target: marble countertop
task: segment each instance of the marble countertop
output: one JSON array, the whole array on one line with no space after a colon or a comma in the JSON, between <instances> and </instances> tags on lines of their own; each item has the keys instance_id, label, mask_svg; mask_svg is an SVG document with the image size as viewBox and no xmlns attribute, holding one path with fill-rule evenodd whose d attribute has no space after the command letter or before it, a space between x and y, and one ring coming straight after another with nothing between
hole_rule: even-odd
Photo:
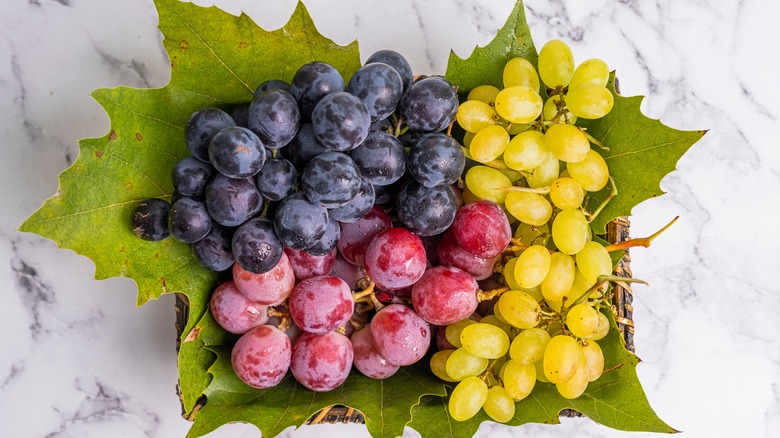
<instances>
[{"instance_id":1,"label":"marble countertop","mask_svg":"<svg viewBox=\"0 0 780 438\"><path fill-rule=\"evenodd\" d=\"M527 0L528 19L537 45L555 37L569 40L577 60L599 56L619 73L623 95L647 94L641 109L647 114L679 129L712 129L661 183L668 194L635 208L631 234L647 235L678 214L680 221L650 249L632 250L633 274L650 282L651 287L635 286L636 351L643 361L637 369L651 403L661 418L690 437L780 437L780 294L777 227L780 210L780 90L775 62L780 49L779 3L759 0L639 1ZM75 160L79 138L105 135L109 118L88 95L94 88L119 86L154 87L164 86L170 75L152 0L5 0L0 18L0 143L4 152L0 165L0 190L5 213L0 216L0 284L4 295L0 313L0 420L3 437L183 437L190 425L182 419L175 391L176 366L173 300L169 295L136 309L134 283L128 279L93 280L94 267L89 260L40 237L15 231L19 224L57 190L57 174ZM364 57L381 48L397 49L407 56L417 73L444 73L450 47L463 57L477 44L487 44L511 10L514 1L440 0L362 1L305 2L322 33L343 45L357 37ZM586 419L564 419L561 426L531 425L516 429L483 424L479 436L503 437L592 436L626 437L643 435L608 430ZM214 3L234 13L242 8L264 28L278 28L294 9L294 1L221 0ZM362 425L303 427L291 437L369 436ZM258 437L255 427L237 424L218 429L211 437Z\"/></svg>"}]
</instances>

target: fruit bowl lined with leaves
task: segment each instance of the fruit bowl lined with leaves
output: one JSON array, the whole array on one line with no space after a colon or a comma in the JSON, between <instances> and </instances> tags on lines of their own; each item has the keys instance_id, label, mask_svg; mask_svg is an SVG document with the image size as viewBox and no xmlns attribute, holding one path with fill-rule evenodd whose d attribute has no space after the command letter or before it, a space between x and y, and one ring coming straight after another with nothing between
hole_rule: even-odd
<instances>
[{"instance_id":1,"label":"fruit bowl lined with leaves","mask_svg":"<svg viewBox=\"0 0 780 438\"><path fill-rule=\"evenodd\" d=\"M137 281L139 305L172 291L186 296L190 311L179 354L180 385L185 412L194 422L190 435L201 436L228 422L248 421L270 437L331 405L346 405L361 411L371 435L400 435L407 424L425 436L471 436L488 416L511 425L557 422L560 410L571 408L610 428L673 433L651 410L635 374L638 359L625 349L610 311L608 272L628 245L613 248L598 239L611 219L627 215L641 200L660 195L659 181L703 132L676 131L640 114L640 97L625 98L615 92L615 76L595 61L586 65L577 85L571 53L555 42L536 53L520 1L493 41L464 60L452 54L441 84L461 101L445 118L412 104L376 128L389 138L407 138L404 161L409 184L403 188L371 183L374 198L405 196L407 201L377 203L396 231L381 234L386 241L366 242L365 291L346 295L340 282L332 288L362 311L370 325L392 333L393 320L419 314L410 324L421 331L414 345L360 330L346 344L329 325L322 335L306 315L296 314L295 306L322 309L326 301L306 295L306 287L321 290L325 281L293 281L300 293L287 289L283 295L292 317L277 309L280 326L290 328L290 320L308 329L298 350L328 335L346 350L379 343L379 353L402 366L386 379L369 378L354 370L339 380L336 390L321 391L310 381L300 383L284 368L276 385L246 385L230 360L239 337L221 326L212 292L230 289L239 298L248 294L225 281L265 274L289 256L277 249L308 250L313 223L281 223L285 212L307 203L331 213L357 197L353 185L331 197L338 188L328 169L345 166L339 153L360 164L358 149L368 136L330 135L345 125L333 114L351 105L355 98L330 93L330 110L313 102L293 95L303 121L311 118L314 138L333 151L309 164L294 165L302 190L249 222L269 236L275 234L283 245L271 245L279 259L256 257L248 249L240 260L234 233L214 233L213 244L199 251L198 244L211 229L192 230L188 217L198 210L225 228L243 224L218 207L204 207L196 194L182 194L176 175L207 161L225 186L259 173L286 140L267 130L247 129L263 145L254 162L236 158L231 152L257 142L242 130L208 139L205 157L188 147L187 128L193 114L208 107L229 111L252 103L260 118L271 113L256 102L279 93L257 87L270 81L293 82L300 67L317 61L333 67L347 85L361 67L357 43L341 47L320 36L301 3L283 29L268 33L247 19L173 0L156 0L172 70L171 82L162 89L115 88L92 93L111 116L111 130L103 138L82 140L79 159L60 176L60 190L23 224L22 230L40 234L95 261L97 279L123 275ZM605 372L579 392L565 386L579 370L567 358L557 361L564 371L539 359L546 349L568 358L599 345ZM172 206L173 238L160 240L147 223L130 225L140 202L151 198ZM465 158L455 182L447 172L430 172L425 165L448 155ZM236 264L201 263L228 239ZM290 342L276 327L253 332L261 338ZM526 394L515 391L533 367L535 375ZM438 257L427 271L424 258L405 267L420 254ZM100 222L97 233L78 233L79 228ZM370 175L371 154L356 169ZM543 380L557 373L567 374L557 385ZM422 244L434 235L442 235L433 248ZM368 322L345 323L337 321L344 331ZM443 318L444 309L455 303L454 316ZM563 281L571 271L581 274L580 280ZM258 234L247 228L241 245ZM438 325L429 356L431 325ZM410 283L394 283L403 274L413 277ZM279 185L268 184L263 195L268 197ZM485 321L469 323L473 310ZM409 255L399 253L399 247L416 247ZM299 353L298 362L320 355ZM350 232L340 225L338 241ZM452 283L444 299L435 296ZM515 84L505 76L525 78ZM191 154L190 167L180 164ZM606 166L611 183L603 180ZM401 275L391 268L404 265Z\"/></svg>"}]
</instances>

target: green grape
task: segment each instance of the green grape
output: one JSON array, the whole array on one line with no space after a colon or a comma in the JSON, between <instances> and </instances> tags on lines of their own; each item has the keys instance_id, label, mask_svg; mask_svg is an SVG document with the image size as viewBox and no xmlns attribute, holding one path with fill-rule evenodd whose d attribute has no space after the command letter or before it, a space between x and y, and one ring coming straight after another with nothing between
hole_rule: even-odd
<instances>
[{"instance_id":1,"label":"green grape","mask_svg":"<svg viewBox=\"0 0 780 438\"><path fill-rule=\"evenodd\" d=\"M523 223L529 224L535 226L542 226L548 222L552 214L552 205L541 194L515 191L510 191L505 198L505 205L510 214Z\"/></svg>"},{"instance_id":2,"label":"green grape","mask_svg":"<svg viewBox=\"0 0 780 438\"><path fill-rule=\"evenodd\" d=\"M584 278L595 283L598 277L604 275L610 275L612 271L612 261L608 252L604 246L594 241L587 242L582 250L576 254L576 263Z\"/></svg>"},{"instance_id":3,"label":"green grape","mask_svg":"<svg viewBox=\"0 0 780 438\"><path fill-rule=\"evenodd\" d=\"M595 281L591 282L585 278L579 269L576 270L574 281L570 290L566 293L564 297L567 302L567 307L571 306L572 301L577 299L581 296L592 287L595 283Z\"/></svg>"},{"instance_id":4,"label":"green grape","mask_svg":"<svg viewBox=\"0 0 780 438\"><path fill-rule=\"evenodd\" d=\"M542 81L550 88L562 87L568 85L572 77L574 69L574 58L570 49L566 43L560 40L550 40L540 50L538 59L539 73Z\"/></svg>"},{"instance_id":5,"label":"green grape","mask_svg":"<svg viewBox=\"0 0 780 438\"><path fill-rule=\"evenodd\" d=\"M489 360L473 355L463 348L457 348L447 359L445 365L445 371L447 376L456 381L461 381L470 376L476 376L482 373L487 367Z\"/></svg>"},{"instance_id":6,"label":"green grape","mask_svg":"<svg viewBox=\"0 0 780 438\"><path fill-rule=\"evenodd\" d=\"M500 168L495 170L497 170L501 173L514 185L514 183L523 179L523 174L517 171L507 168ZM500 160L504 159L501 156L499 159Z\"/></svg>"},{"instance_id":7,"label":"green grape","mask_svg":"<svg viewBox=\"0 0 780 438\"><path fill-rule=\"evenodd\" d=\"M558 213L553 222L552 231L553 240L560 251L571 255L575 254L583 248L588 240L588 223L584 215L580 210L572 209L565 209Z\"/></svg>"},{"instance_id":8,"label":"green grape","mask_svg":"<svg viewBox=\"0 0 780 438\"><path fill-rule=\"evenodd\" d=\"M543 361L538 361L534 363L534 365L536 373L536 379L541 382L545 383L549 383L549 381L545 375L543 366Z\"/></svg>"},{"instance_id":9,"label":"green grape","mask_svg":"<svg viewBox=\"0 0 780 438\"><path fill-rule=\"evenodd\" d=\"M504 266L503 273L505 280L506 285L512 290L517 290L521 287L515 279L514 275L514 271L518 257L514 257L506 262Z\"/></svg>"},{"instance_id":10,"label":"green grape","mask_svg":"<svg viewBox=\"0 0 780 438\"><path fill-rule=\"evenodd\" d=\"M511 139L504 152L504 160L506 165L512 169L529 171L542 164L549 153L545 140L545 135L538 131L534 130L530 130L519 134Z\"/></svg>"},{"instance_id":11,"label":"green grape","mask_svg":"<svg viewBox=\"0 0 780 438\"><path fill-rule=\"evenodd\" d=\"M466 172L465 181L466 185L471 192L480 199L487 200L500 204L504 203L507 191L500 189L511 186L512 184L508 177L499 171L486 166L478 165L471 168Z\"/></svg>"},{"instance_id":12,"label":"green grape","mask_svg":"<svg viewBox=\"0 0 780 438\"><path fill-rule=\"evenodd\" d=\"M600 311L598 315L599 319L599 323L597 328L591 337L587 339L594 340L599 340L604 338L608 334L610 327L609 321L607 317L602 313Z\"/></svg>"},{"instance_id":13,"label":"green grape","mask_svg":"<svg viewBox=\"0 0 780 438\"><path fill-rule=\"evenodd\" d=\"M486 383L477 377L472 376L465 379L457 385L450 396L448 406L450 416L457 421L465 421L477 414L484 404L487 398L488 390Z\"/></svg>"},{"instance_id":14,"label":"green grape","mask_svg":"<svg viewBox=\"0 0 780 438\"><path fill-rule=\"evenodd\" d=\"M463 329L472 324L475 324L476 322L470 319L466 319L455 323L448 325L445 330L445 336L448 342L452 345L458 348L462 347L461 340L461 334Z\"/></svg>"},{"instance_id":15,"label":"green grape","mask_svg":"<svg viewBox=\"0 0 780 438\"><path fill-rule=\"evenodd\" d=\"M568 163L577 162L584 160L590 150L590 144L587 138L580 128L573 125L563 124L556 124L549 127L544 137L545 143L553 155L560 160Z\"/></svg>"},{"instance_id":16,"label":"green grape","mask_svg":"<svg viewBox=\"0 0 780 438\"><path fill-rule=\"evenodd\" d=\"M522 364L532 364L543 359L544 352L551 337L546 331L538 328L531 328L520 332L512 342L509 350L509 354L512 360Z\"/></svg>"},{"instance_id":17,"label":"green grape","mask_svg":"<svg viewBox=\"0 0 780 438\"><path fill-rule=\"evenodd\" d=\"M497 327L504 331L508 337L510 341L515 338L515 334L511 326L508 323L501 321L496 315L492 314L484 317L480 320L480 324L489 324L493 326Z\"/></svg>"},{"instance_id":18,"label":"green grape","mask_svg":"<svg viewBox=\"0 0 780 438\"><path fill-rule=\"evenodd\" d=\"M530 129L532 125L523 123L515 124L510 123L506 128L509 134L512 136L519 134L526 131Z\"/></svg>"},{"instance_id":19,"label":"green grape","mask_svg":"<svg viewBox=\"0 0 780 438\"><path fill-rule=\"evenodd\" d=\"M503 127L497 125L493 125L482 129L474 135L469 147L471 158L476 161L483 163L487 163L496 159L503 153L510 141L509 135Z\"/></svg>"},{"instance_id":20,"label":"green grape","mask_svg":"<svg viewBox=\"0 0 780 438\"><path fill-rule=\"evenodd\" d=\"M486 414L496 422L505 423L512 419L514 417L515 409L515 403L513 399L505 389L501 386L493 386L488 391L487 397L483 406Z\"/></svg>"},{"instance_id":21,"label":"green grape","mask_svg":"<svg viewBox=\"0 0 780 438\"><path fill-rule=\"evenodd\" d=\"M440 379L444 381L451 382L455 382L446 372L446 363L451 354L456 350L448 349L446 350L441 350L437 352L431 357L430 362L430 367L433 373Z\"/></svg>"},{"instance_id":22,"label":"green grape","mask_svg":"<svg viewBox=\"0 0 780 438\"><path fill-rule=\"evenodd\" d=\"M548 98L543 107L543 116L544 120L549 121L555 119L559 111L558 104L561 100L561 95L553 95ZM560 123L576 124L577 117L567 109L564 109L562 116L557 121Z\"/></svg>"},{"instance_id":23,"label":"green grape","mask_svg":"<svg viewBox=\"0 0 780 438\"><path fill-rule=\"evenodd\" d=\"M556 252L551 255L550 268L548 274L541 284L541 291L544 298L549 301L560 302L573 285L575 279L576 271L574 260L567 254L560 252Z\"/></svg>"},{"instance_id":24,"label":"green grape","mask_svg":"<svg viewBox=\"0 0 780 438\"><path fill-rule=\"evenodd\" d=\"M610 112L614 104L614 98L612 94L606 87L591 83L587 83L569 89L566 95L565 100L568 109L579 118L588 119L597 119L605 116Z\"/></svg>"},{"instance_id":25,"label":"green grape","mask_svg":"<svg viewBox=\"0 0 780 438\"><path fill-rule=\"evenodd\" d=\"M530 394L534 387L536 382L536 367L532 364L522 364L514 360L508 360L504 366L502 378L504 387L510 396L516 401L526 398Z\"/></svg>"},{"instance_id":26,"label":"green grape","mask_svg":"<svg viewBox=\"0 0 780 438\"><path fill-rule=\"evenodd\" d=\"M532 188L540 188L549 186L559 177L559 161L555 156L550 153L545 158L542 164L533 169L533 174L528 176L527 177L528 186Z\"/></svg>"},{"instance_id":27,"label":"green grape","mask_svg":"<svg viewBox=\"0 0 780 438\"><path fill-rule=\"evenodd\" d=\"M535 286L537 287L529 288L520 288L519 291L527 293L530 296L538 302L542 301L543 300L543 296L541 292L541 287L539 286Z\"/></svg>"},{"instance_id":28,"label":"green grape","mask_svg":"<svg viewBox=\"0 0 780 438\"><path fill-rule=\"evenodd\" d=\"M501 117L512 123L530 123L537 119L542 112L543 102L540 96L530 88L526 86L512 86L502 90L496 97L495 109Z\"/></svg>"},{"instance_id":29,"label":"green grape","mask_svg":"<svg viewBox=\"0 0 780 438\"><path fill-rule=\"evenodd\" d=\"M533 65L527 60L521 57L517 57L508 61L503 70L503 83L504 87L508 87L520 85L528 87L537 93L539 93L540 85L539 77Z\"/></svg>"},{"instance_id":30,"label":"green grape","mask_svg":"<svg viewBox=\"0 0 780 438\"><path fill-rule=\"evenodd\" d=\"M560 395L568 399L573 399L579 397L586 390L588 383L588 374L585 354L578 350L579 363L572 377L565 382L557 383L556 387Z\"/></svg>"},{"instance_id":31,"label":"green grape","mask_svg":"<svg viewBox=\"0 0 780 438\"><path fill-rule=\"evenodd\" d=\"M605 187L609 179L609 171L606 163L603 157L593 150L589 150L584 160L576 163L568 163L567 169L571 177L580 184L583 189L590 192L598 191Z\"/></svg>"},{"instance_id":32,"label":"green grape","mask_svg":"<svg viewBox=\"0 0 780 438\"><path fill-rule=\"evenodd\" d=\"M467 100L473 100L480 101L486 103L490 105L494 105L496 97L500 91L498 88L491 85L480 85L471 90L468 95Z\"/></svg>"},{"instance_id":33,"label":"green grape","mask_svg":"<svg viewBox=\"0 0 780 438\"><path fill-rule=\"evenodd\" d=\"M540 245L533 245L523 251L519 257L515 267L515 278L520 285L525 288L531 288L540 285L549 272L551 261L551 257L547 248Z\"/></svg>"},{"instance_id":34,"label":"green grape","mask_svg":"<svg viewBox=\"0 0 780 438\"><path fill-rule=\"evenodd\" d=\"M465 187L462 192L462 194L463 200L465 204L469 204L480 200L480 198L473 194L468 188L469 187Z\"/></svg>"},{"instance_id":35,"label":"green grape","mask_svg":"<svg viewBox=\"0 0 780 438\"><path fill-rule=\"evenodd\" d=\"M577 341L572 337L565 335L558 335L551 338L545 351L543 360L544 364L544 371L545 375L549 381L555 384L564 383L571 379L576 372L578 367L581 353Z\"/></svg>"},{"instance_id":36,"label":"green grape","mask_svg":"<svg viewBox=\"0 0 780 438\"><path fill-rule=\"evenodd\" d=\"M514 234L514 237L519 240L522 244L527 246L536 245L540 245L545 246L549 240L550 232L548 223L540 226L535 226L527 224L521 223L517 228Z\"/></svg>"},{"instance_id":37,"label":"green grape","mask_svg":"<svg viewBox=\"0 0 780 438\"><path fill-rule=\"evenodd\" d=\"M519 291L508 291L501 295L497 304L500 310L500 314L511 326L521 329L527 329L537 326L541 320L541 309L537 301L527 293Z\"/></svg>"},{"instance_id":38,"label":"green grape","mask_svg":"<svg viewBox=\"0 0 780 438\"><path fill-rule=\"evenodd\" d=\"M469 148L471 143L473 139L476 134L467 131L464 135L463 141L463 145L467 148Z\"/></svg>"},{"instance_id":39,"label":"green grape","mask_svg":"<svg viewBox=\"0 0 780 438\"><path fill-rule=\"evenodd\" d=\"M488 359L496 359L506 354L509 349L510 341L507 332L496 326L479 322L464 328L461 334L461 342L464 349L473 355Z\"/></svg>"},{"instance_id":40,"label":"green grape","mask_svg":"<svg viewBox=\"0 0 780 438\"><path fill-rule=\"evenodd\" d=\"M484 102L476 100L470 100L461 104L458 109L456 117L459 125L466 131L476 133L486 127L495 125L499 118L494 108Z\"/></svg>"},{"instance_id":41,"label":"green grape","mask_svg":"<svg viewBox=\"0 0 780 438\"><path fill-rule=\"evenodd\" d=\"M584 198L584 191L578 182L571 178L565 177L560 177L551 185L550 198L554 205L560 209L577 209L582 205Z\"/></svg>"},{"instance_id":42,"label":"green grape","mask_svg":"<svg viewBox=\"0 0 780 438\"><path fill-rule=\"evenodd\" d=\"M607 64L601 59L594 58L584 61L575 69L569 85L570 89L586 83L592 83L604 87L607 85L609 78L609 70Z\"/></svg>"},{"instance_id":43,"label":"green grape","mask_svg":"<svg viewBox=\"0 0 780 438\"><path fill-rule=\"evenodd\" d=\"M566 324L572 334L579 337L587 337L592 335L598 327L598 312L587 303L581 303L571 307L568 312L566 318Z\"/></svg>"},{"instance_id":44,"label":"green grape","mask_svg":"<svg viewBox=\"0 0 780 438\"><path fill-rule=\"evenodd\" d=\"M500 308L498 304L498 302L496 302L493 306L493 315L501 322L509 324L509 323L503 316L500 312Z\"/></svg>"},{"instance_id":45,"label":"green grape","mask_svg":"<svg viewBox=\"0 0 780 438\"><path fill-rule=\"evenodd\" d=\"M604 368L604 356L601 347L594 341L589 341L587 345L581 346L581 349L584 354L588 379L591 382L597 380L603 372Z\"/></svg>"}]
</instances>

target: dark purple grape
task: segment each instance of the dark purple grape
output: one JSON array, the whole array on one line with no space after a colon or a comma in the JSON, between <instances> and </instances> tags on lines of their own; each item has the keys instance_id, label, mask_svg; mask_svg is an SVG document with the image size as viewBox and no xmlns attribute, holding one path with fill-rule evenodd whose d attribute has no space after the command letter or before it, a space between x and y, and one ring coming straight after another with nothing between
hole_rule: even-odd
<instances>
[{"instance_id":1,"label":"dark purple grape","mask_svg":"<svg viewBox=\"0 0 780 438\"><path fill-rule=\"evenodd\" d=\"M132 229L134 234L141 239L149 241L162 241L170 235L168 224L168 219L171 206L168 202L160 199L151 198L140 202L134 207L132 215Z\"/></svg>"},{"instance_id":2,"label":"dark purple grape","mask_svg":"<svg viewBox=\"0 0 780 438\"><path fill-rule=\"evenodd\" d=\"M205 205L201 202L192 198L185 197L173 204L170 211L169 222L170 231L174 238L185 243L193 243L205 237L210 231L212 222Z\"/></svg>"},{"instance_id":3,"label":"dark purple grape","mask_svg":"<svg viewBox=\"0 0 780 438\"><path fill-rule=\"evenodd\" d=\"M183 159L174 166L172 178L175 190L182 195L196 197L204 197L206 186L215 172L214 168L209 164L190 156Z\"/></svg>"},{"instance_id":4,"label":"dark purple grape","mask_svg":"<svg viewBox=\"0 0 780 438\"><path fill-rule=\"evenodd\" d=\"M455 119L459 103L457 95L452 86L442 78L430 77L415 82L405 92L399 105L402 117L411 130L422 132L436 132L447 128Z\"/></svg>"},{"instance_id":5,"label":"dark purple grape","mask_svg":"<svg viewBox=\"0 0 780 438\"><path fill-rule=\"evenodd\" d=\"M413 72L411 67L407 60L398 52L391 50L380 50L371 55L367 60L366 64L378 62L386 64L394 68L399 74L402 80L404 89L408 88L411 84L413 79Z\"/></svg>"},{"instance_id":6,"label":"dark purple grape","mask_svg":"<svg viewBox=\"0 0 780 438\"><path fill-rule=\"evenodd\" d=\"M295 189L297 178L297 171L294 165L288 160L281 158L273 158L266 161L264 165L258 173L255 178L259 192L267 199L274 201L279 201L293 193Z\"/></svg>"},{"instance_id":7,"label":"dark purple grape","mask_svg":"<svg viewBox=\"0 0 780 438\"><path fill-rule=\"evenodd\" d=\"M343 153L335 152L326 152L315 157L308 163L301 176L301 190L311 202L326 208L337 208L345 205L357 195L361 182L359 169L351 158Z\"/></svg>"},{"instance_id":8,"label":"dark purple grape","mask_svg":"<svg viewBox=\"0 0 780 438\"><path fill-rule=\"evenodd\" d=\"M373 185L364 178L361 178L358 194L344 206L329 210L329 214L330 218L340 222L354 222L366 215L370 211L374 204L375 198L374 189Z\"/></svg>"},{"instance_id":9,"label":"dark purple grape","mask_svg":"<svg viewBox=\"0 0 780 438\"><path fill-rule=\"evenodd\" d=\"M294 97L284 90L272 90L255 96L249 108L248 121L249 127L262 141L266 148L277 149L287 145L293 139L297 132L300 124L300 110Z\"/></svg>"},{"instance_id":10,"label":"dark purple grape","mask_svg":"<svg viewBox=\"0 0 780 438\"><path fill-rule=\"evenodd\" d=\"M233 230L219 225L212 222L211 231L204 238L192 244L193 249L201 264L212 271L220 272L228 269L233 265L234 261L232 250L232 244Z\"/></svg>"},{"instance_id":11,"label":"dark purple grape","mask_svg":"<svg viewBox=\"0 0 780 438\"><path fill-rule=\"evenodd\" d=\"M455 183L462 175L465 165L465 155L460 145L452 138L444 134L435 133L427 135L419 140L410 150L407 160L407 171L417 181L426 187L433 187L439 185L449 185Z\"/></svg>"},{"instance_id":12,"label":"dark purple grape","mask_svg":"<svg viewBox=\"0 0 780 438\"><path fill-rule=\"evenodd\" d=\"M288 159L299 169L303 169L308 163L312 159L318 155L330 151L330 149L322 145L315 137L311 123L306 123L301 125L299 131L293 139L288 147Z\"/></svg>"},{"instance_id":13,"label":"dark purple grape","mask_svg":"<svg viewBox=\"0 0 780 438\"><path fill-rule=\"evenodd\" d=\"M310 118L315 107L323 97L331 93L345 91L345 83L340 73L332 66L324 62L315 61L304 65L296 72L291 83L289 92L297 101L301 108L301 114L306 118Z\"/></svg>"},{"instance_id":14,"label":"dark purple grape","mask_svg":"<svg viewBox=\"0 0 780 438\"><path fill-rule=\"evenodd\" d=\"M329 218L325 233L323 235L315 244L304 250L314 256L324 256L331 252L335 249L340 237L340 227L339 222L332 218Z\"/></svg>"},{"instance_id":15,"label":"dark purple grape","mask_svg":"<svg viewBox=\"0 0 780 438\"><path fill-rule=\"evenodd\" d=\"M255 218L242 225L236 230L232 240L233 253L237 264L246 271L256 274L261 274L269 271L277 265L283 254L283 245L275 233L271 222L263 218Z\"/></svg>"},{"instance_id":16,"label":"dark purple grape","mask_svg":"<svg viewBox=\"0 0 780 438\"><path fill-rule=\"evenodd\" d=\"M254 176L263 166L265 159L265 149L261 140L249 129L240 127L231 127L224 129L216 134L209 145L209 155L211 163L219 173L232 178L248 178Z\"/></svg>"},{"instance_id":17,"label":"dark purple grape","mask_svg":"<svg viewBox=\"0 0 780 438\"><path fill-rule=\"evenodd\" d=\"M394 68L384 63L371 63L364 66L354 73L349 82L347 88L350 93L362 100L369 112L372 123L384 119L394 113L403 93L404 87L400 76Z\"/></svg>"},{"instance_id":18,"label":"dark purple grape","mask_svg":"<svg viewBox=\"0 0 780 438\"><path fill-rule=\"evenodd\" d=\"M385 118L372 123L369 128L369 132L382 132L391 133L393 129L393 125L391 121L387 118Z\"/></svg>"},{"instance_id":19,"label":"dark purple grape","mask_svg":"<svg viewBox=\"0 0 780 438\"><path fill-rule=\"evenodd\" d=\"M210 216L219 224L229 227L235 227L245 222L262 210L264 200L257 188L253 179L233 179L220 174L217 174L207 187L205 200Z\"/></svg>"},{"instance_id":20,"label":"dark purple grape","mask_svg":"<svg viewBox=\"0 0 780 438\"><path fill-rule=\"evenodd\" d=\"M427 188L416 182L411 182L399 194L397 209L397 213L400 220L409 230L421 236L430 236L442 233L452 224L457 210L457 199L451 187L446 185Z\"/></svg>"},{"instance_id":21,"label":"dark purple grape","mask_svg":"<svg viewBox=\"0 0 780 438\"><path fill-rule=\"evenodd\" d=\"M236 126L235 121L225 112L216 108L204 108L193 113L188 122L185 128L185 134L186 142L192 156L204 162L209 162L208 146L215 134L225 128L229 127Z\"/></svg>"},{"instance_id":22,"label":"dark purple grape","mask_svg":"<svg viewBox=\"0 0 780 438\"><path fill-rule=\"evenodd\" d=\"M235 122L237 126L248 128L248 122L249 104L239 104L234 106L231 112L231 116Z\"/></svg>"},{"instance_id":23,"label":"dark purple grape","mask_svg":"<svg viewBox=\"0 0 780 438\"><path fill-rule=\"evenodd\" d=\"M321 144L333 150L344 152L356 148L367 138L371 121L369 111L360 99L346 92L338 92L327 95L317 104L312 114L312 125L315 136Z\"/></svg>"},{"instance_id":24,"label":"dark purple grape","mask_svg":"<svg viewBox=\"0 0 780 438\"><path fill-rule=\"evenodd\" d=\"M371 132L364 142L350 153L350 156L358 167L362 176L374 185L385 186L393 183L403 177L406 167L406 155L404 147L398 139L386 132Z\"/></svg>"},{"instance_id":25,"label":"dark purple grape","mask_svg":"<svg viewBox=\"0 0 780 438\"><path fill-rule=\"evenodd\" d=\"M260 94L275 90L281 90L289 93L291 86L286 82L279 80L272 79L264 82L260 84L256 90L254 95L256 96Z\"/></svg>"},{"instance_id":26,"label":"dark purple grape","mask_svg":"<svg viewBox=\"0 0 780 438\"><path fill-rule=\"evenodd\" d=\"M317 243L326 231L328 223L328 214L325 208L310 202L303 193L298 192L291 195L281 201L274 215L274 228L279 239L288 247L299 250L305 250Z\"/></svg>"}]
</instances>

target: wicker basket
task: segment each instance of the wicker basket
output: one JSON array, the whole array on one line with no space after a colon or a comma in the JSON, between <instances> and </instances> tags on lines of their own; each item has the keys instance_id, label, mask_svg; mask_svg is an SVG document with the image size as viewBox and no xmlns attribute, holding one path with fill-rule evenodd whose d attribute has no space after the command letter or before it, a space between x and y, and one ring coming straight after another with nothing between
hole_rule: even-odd
<instances>
[{"instance_id":1,"label":"wicker basket","mask_svg":"<svg viewBox=\"0 0 780 438\"><path fill-rule=\"evenodd\" d=\"M612 309L616 322L627 347L631 352L635 351L633 340L634 329L632 317L633 309L633 293L628 283L618 283L613 286L614 298ZM364 417L360 412L352 408L341 406L333 406L322 410L307 420L306 424L333 423L364 423ZM176 301L175 305L177 338L176 342L177 352L180 346L180 339L187 322L189 314L189 304L186 297L181 294L176 294ZM608 224L606 240L611 243L619 243L629 238L629 222L627 218L618 218ZM628 251L625 256L616 267L614 272L616 276L631 277L630 262ZM207 401L202 397L196 403L192 411L188 414L182 406L182 414L185 419L192 421L194 415ZM571 417L582 416L578 411L568 409L561 411L560 416L565 417ZM181 400L181 393L177 385L177 392Z\"/></svg>"}]
</instances>

